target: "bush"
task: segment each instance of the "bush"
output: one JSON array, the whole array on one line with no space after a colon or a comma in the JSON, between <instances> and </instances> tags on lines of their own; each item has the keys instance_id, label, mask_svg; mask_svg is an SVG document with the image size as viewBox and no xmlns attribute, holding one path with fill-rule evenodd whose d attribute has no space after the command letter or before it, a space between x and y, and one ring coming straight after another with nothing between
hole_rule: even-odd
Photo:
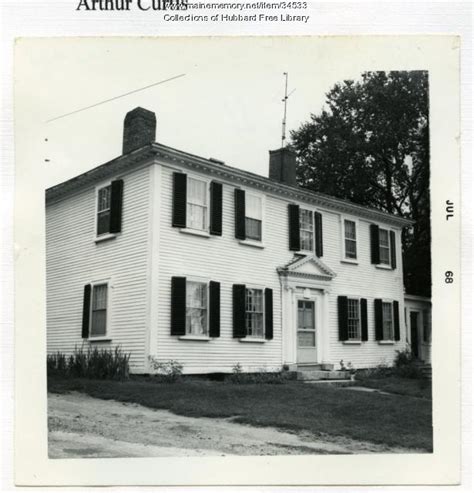
<instances>
[{"instance_id":1,"label":"bush","mask_svg":"<svg viewBox=\"0 0 474 493\"><path fill-rule=\"evenodd\" d=\"M102 379L112 379L121 380L129 377L129 365L130 353L124 353L118 346L114 349L108 349L88 348L86 352L83 347L79 348L76 347L73 353L68 357L64 354L60 352L47 356L47 368L48 376L72 377L79 378Z\"/></svg>"},{"instance_id":2,"label":"bush","mask_svg":"<svg viewBox=\"0 0 474 493\"><path fill-rule=\"evenodd\" d=\"M415 357L413 355L409 347L408 346L405 350L401 351L396 351L396 356L394 362L395 368L394 373L399 376L405 378L419 379L423 377L422 372L420 368L416 363Z\"/></svg>"},{"instance_id":3,"label":"bush","mask_svg":"<svg viewBox=\"0 0 474 493\"><path fill-rule=\"evenodd\" d=\"M156 376L159 380L170 383L174 383L180 380L182 375L183 367L184 366L175 360L171 360L163 362L158 361L158 360L150 355L149 360L153 368L157 372Z\"/></svg>"},{"instance_id":4,"label":"bush","mask_svg":"<svg viewBox=\"0 0 474 493\"><path fill-rule=\"evenodd\" d=\"M244 373L240 363L237 363L232 370L232 374L227 376L226 380L230 381L231 383L242 384L281 384L286 382L295 378L295 374L286 370L282 371L274 372L267 371L266 369L262 369L256 372L248 373Z\"/></svg>"}]
</instances>

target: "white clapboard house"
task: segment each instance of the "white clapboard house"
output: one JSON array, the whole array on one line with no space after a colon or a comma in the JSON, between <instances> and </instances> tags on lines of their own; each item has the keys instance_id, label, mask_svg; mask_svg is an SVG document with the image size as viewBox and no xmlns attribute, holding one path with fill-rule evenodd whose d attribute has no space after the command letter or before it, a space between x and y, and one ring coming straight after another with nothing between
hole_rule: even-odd
<instances>
[{"instance_id":1,"label":"white clapboard house","mask_svg":"<svg viewBox=\"0 0 474 493\"><path fill-rule=\"evenodd\" d=\"M406 219L298 187L295 178L296 157L287 147L269 152L269 178L226 165L221 161L199 157L155 142L156 114L139 107L128 113L124 121L123 155L46 191L47 267L47 352L72 352L77 347L121 348L131 354L132 372L150 373L150 356L159 361L178 360L186 373L230 372L238 362L245 371L280 370L284 364L291 369L305 365L339 368L340 361L359 369L392 363L397 350L403 350L411 340L406 325L401 246L402 229L412 223Z\"/></svg>"}]
</instances>

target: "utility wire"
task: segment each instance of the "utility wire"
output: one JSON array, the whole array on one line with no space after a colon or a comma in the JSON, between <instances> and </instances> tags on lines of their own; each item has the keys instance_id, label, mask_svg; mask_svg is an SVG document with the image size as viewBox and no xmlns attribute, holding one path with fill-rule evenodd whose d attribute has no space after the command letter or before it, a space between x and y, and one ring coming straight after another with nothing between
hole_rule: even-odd
<instances>
[{"instance_id":1,"label":"utility wire","mask_svg":"<svg viewBox=\"0 0 474 493\"><path fill-rule=\"evenodd\" d=\"M175 76L165 80L160 81L132 91L122 94L100 102L94 104L83 108L78 109L73 111L53 118L46 121L47 124L51 122L86 110L117 99L130 95L161 84L177 79L186 75L187 74L181 74L176 76Z\"/></svg>"}]
</instances>

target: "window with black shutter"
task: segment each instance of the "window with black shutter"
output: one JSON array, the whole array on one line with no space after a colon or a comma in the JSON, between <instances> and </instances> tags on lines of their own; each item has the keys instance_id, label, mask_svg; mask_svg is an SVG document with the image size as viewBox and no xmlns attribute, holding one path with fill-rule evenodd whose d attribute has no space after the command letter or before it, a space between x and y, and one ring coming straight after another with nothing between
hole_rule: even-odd
<instances>
[{"instance_id":1,"label":"window with black shutter","mask_svg":"<svg viewBox=\"0 0 474 493\"><path fill-rule=\"evenodd\" d=\"M317 257L323 257L323 225L322 214L318 212L314 212L315 226L315 253Z\"/></svg>"},{"instance_id":2,"label":"window with black shutter","mask_svg":"<svg viewBox=\"0 0 474 493\"><path fill-rule=\"evenodd\" d=\"M271 288L266 288L265 291L265 339L269 340L273 339L273 292Z\"/></svg>"},{"instance_id":3,"label":"window with black shutter","mask_svg":"<svg viewBox=\"0 0 474 493\"><path fill-rule=\"evenodd\" d=\"M289 231L289 249L293 251L300 251L300 217L299 206L295 204L289 204L288 207Z\"/></svg>"},{"instance_id":4,"label":"window with black shutter","mask_svg":"<svg viewBox=\"0 0 474 493\"><path fill-rule=\"evenodd\" d=\"M187 210L187 174L175 172L173 175L173 200L172 223L173 227L186 228Z\"/></svg>"},{"instance_id":5,"label":"window with black shutter","mask_svg":"<svg viewBox=\"0 0 474 493\"><path fill-rule=\"evenodd\" d=\"M339 339L341 341L346 341L348 338L348 319L347 315L348 311L348 300L347 296L338 296L338 317Z\"/></svg>"},{"instance_id":6,"label":"window with black shutter","mask_svg":"<svg viewBox=\"0 0 474 493\"><path fill-rule=\"evenodd\" d=\"M215 338L220 336L220 282L210 281L209 284L209 336Z\"/></svg>"},{"instance_id":7,"label":"window with black shutter","mask_svg":"<svg viewBox=\"0 0 474 493\"><path fill-rule=\"evenodd\" d=\"M379 239L379 227L374 224L370 224L370 232L371 254L371 264L380 264Z\"/></svg>"},{"instance_id":8,"label":"window with black shutter","mask_svg":"<svg viewBox=\"0 0 474 493\"><path fill-rule=\"evenodd\" d=\"M244 338L246 335L246 286L241 284L233 285L233 338Z\"/></svg>"},{"instance_id":9,"label":"window with black shutter","mask_svg":"<svg viewBox=\"0 0 474 493\"><path fill-rule=\"evenodd\" d=\"M211 182L210 191L210 234L215 235L222 236L222 198L223 188L221 183Z\"/></svg>"},{"instance_id":10,"label":"window with black shutter","mask_svg":"<svg viewBox=\"0 0 474 493\"><path fill-rule=\"evenodd\" d=\"M119 179L113 181L109 184L98 189L97 192L97 207L96 230L97 237L112 233L120 233L122 229L122 216L123 194L123 180Z\"/></svg>"},{"instance_id":11,"label":"window with black shutter","mask_svg":"<svg viewBox=\"0 0 474 493\"><path fill-rule=\"evenodd\" d=\"M172 277L171 282L171 335L182 336L186 334L186 277Z\"/></svg>"}]
</instances>

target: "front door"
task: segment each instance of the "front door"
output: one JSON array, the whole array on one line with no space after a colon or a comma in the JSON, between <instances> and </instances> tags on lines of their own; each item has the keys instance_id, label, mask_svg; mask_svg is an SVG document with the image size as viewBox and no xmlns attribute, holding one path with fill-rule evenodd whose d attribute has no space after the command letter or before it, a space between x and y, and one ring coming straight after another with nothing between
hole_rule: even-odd
<instances>
[{"instance_id":1,"label":"front door","mask_svg":"<svg viewBox=\"0 0 474 493\"><path fill-rule=\"evenodd\" d=\"M418 359L419 358L418 339L418 312L411 311L410 314L410 325L411 347L411 351L413 356Z\"/></svg>"},{"instance_id":2,"label":"front door","mask_svg":"<svg viewBox=\"0 0 474 493\"><path fill-rule=\"evenodd\" d=\"M315 301L305 300L298 300L297 317L297 363L316 363L317 359L316 346L316 324Z\"/></svg>"}]
</instances>

